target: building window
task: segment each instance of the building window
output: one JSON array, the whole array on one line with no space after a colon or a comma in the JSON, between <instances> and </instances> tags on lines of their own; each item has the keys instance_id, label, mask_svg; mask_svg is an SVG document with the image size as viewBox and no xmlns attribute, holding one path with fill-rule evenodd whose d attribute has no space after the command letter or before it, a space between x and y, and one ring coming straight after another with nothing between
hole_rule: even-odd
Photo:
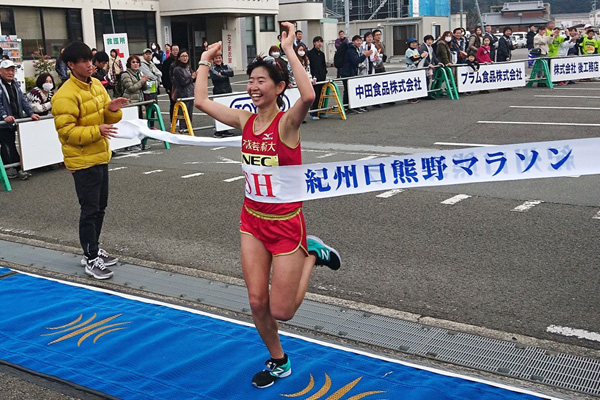
<instances>
[{"instance_id":1,"label":"building window","mask_svg":"<svg viewBox=\"0 0 600 400\"><path fill-rule=\"evenodd\" d=\"M255 37L255 17L245 17L245 34L247 54L247 61L249 65L253 61L257 54L256 44Z\"/></svg>"},{"instance_id":2,"label":"building window","mask_svg":"<svg viewBox=\"0 0 600 400\"><path fill-rule=\"evenodd\" d=\"M260 31L263 32L274 32L275 30L275 17L271 15L268 15L264 16L260 16Z\"/></svg>"},{"instance_id":3,"label":"building window","mask_svg":"<svg viewBox=\"0 0 600 400\"><path fill-rule=\"evenodd\" d=\"M115 33L127 33L130 54L139 54L153 42L157 41L155 16L155 12L131 11L113 11ZM113 34L111 16L110 10L94 10L94 14L96 41L96 46L99 50L104 48L103 41L103 34ZM110 52L110 49L105 49L106 53Z\"/></svg>"},{"instance_id":4,"label":"building window","mask_svg":"<svg viewBox=\"0 0 600 400\"><path fill-rule=\"evenodd\" d=\"M11 7L0 7L0 23L1 31L3 35L15 35L16 33L14 25L14 18L13 11Z\"/></svg>"},{"instance_id":5,"label":"building window","mask_svg":"<svg viewBox=\"0 0 600 400\"><path fill-rule=\"evenodd\" d=\"M1 25L3 34L16 35L22 40L23 54L23 59L32 59L31 54L41 48L46 55L56 58L61 47L72 41L82 41L83 37L81 25L81 11L77 9L43 8L23 7L1 7L0 12Z\"/></svg>"}]
</instances>

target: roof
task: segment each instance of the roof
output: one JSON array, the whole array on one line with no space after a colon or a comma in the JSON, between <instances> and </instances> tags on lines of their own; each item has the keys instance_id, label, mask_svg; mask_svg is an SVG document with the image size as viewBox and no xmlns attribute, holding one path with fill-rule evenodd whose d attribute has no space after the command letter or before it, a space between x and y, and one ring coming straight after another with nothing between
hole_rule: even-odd
<instances>
[{"instance_id":1,"label":"roof","mask_svg":"<svg viewBox=\"0 0 600 400\"><path fill-rule=\"evenodd\" d=\"M526 1L524 2L518 2L504 3L502 10L502 12L522 11L539 10L545 10L543 1Z\"/></svg>"},{"instance_id":2,"label":"roof","mask_svg":"<svg viewBox=\"0 0 600 400\"><path fill-rule=\"evenodd\" d=\"M501 26L534 25L541 25L546 24L549 20L539 17L504 17L499 13L489 13L485 14L482 14L483 24L493 26Z\"/></svg>"}]
</instances>

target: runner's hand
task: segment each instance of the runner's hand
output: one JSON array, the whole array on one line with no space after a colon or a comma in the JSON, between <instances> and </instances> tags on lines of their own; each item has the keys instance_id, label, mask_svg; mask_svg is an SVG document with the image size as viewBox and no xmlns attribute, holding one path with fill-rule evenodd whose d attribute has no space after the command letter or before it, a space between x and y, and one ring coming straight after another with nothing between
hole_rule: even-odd
<instances>
[{"instance_id":1,"label":"runner's hand","mask_svg":"<svg viewBox=\"0 0 600 400\"><path fill-rule=\"evenodd\" d=\"M216 55L220 54L221 53L222 41L217 42L209 45L207 49L202 53L201 58L202 61L207 61L212 63L212 61Z\"/></svg>"},{"instance_id":2,"label":"runner's hand","mask_svg":"<svg viewBox=\"0 0 600 400\"><path fill-rule=\"evenodd\" d=\"M293 46L295 34L295 30L294 25L290 22L282 22L281 24L285 29L281 34L281 46L284 51L288 54L293 53Z\"/></svg>"}]
</instances>

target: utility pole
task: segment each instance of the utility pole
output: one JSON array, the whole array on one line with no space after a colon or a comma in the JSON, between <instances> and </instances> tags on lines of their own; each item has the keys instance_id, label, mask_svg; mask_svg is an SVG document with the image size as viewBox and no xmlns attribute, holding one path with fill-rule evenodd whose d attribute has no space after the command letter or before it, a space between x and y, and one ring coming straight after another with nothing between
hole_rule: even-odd
<instances>
[{"instance_id":1,"label":"utility pole","mask_svg":"<svg viewBox=\"0 0 600 400\"><path fill-rule=\"evenodd\" d=\"M108 0L110 14L112 27L113 34L117 33L115 31L115 29L114 20L112 7L111 4L111 0Z\"/></svg>"},{"instance_id":2,"label":"utility pole","mask_svg":"<svg viewBox=\"0 0 600 400\"><path fill-rule=\"evenodd\" d=\"M463 0L460 0L460 27L464 28L463 19Z\"/></svg>"},{"instance_id":3,"label":"utility pole","mask_svg":"<svg viewBox=\"0 0 600 400\"><path fill-rule=\"evenodd\" d=\"M480 25L483 33L484 30L483 21L482 19L482 16L478 2L478 0L475 0L475 4L477 13L479 18Z\"/></svg>"},{"instance_id":4,"label":"utility pole","mask_svg":"<svg viewBox=\"0 0 600 400\"><path fill-rule=\"evenodd\" d=\"M350 1L352 0L345 0L344 3L345 24L345 28L346 36L350 35L349 34L349 17Z\"/></svg>"}]
</instances>

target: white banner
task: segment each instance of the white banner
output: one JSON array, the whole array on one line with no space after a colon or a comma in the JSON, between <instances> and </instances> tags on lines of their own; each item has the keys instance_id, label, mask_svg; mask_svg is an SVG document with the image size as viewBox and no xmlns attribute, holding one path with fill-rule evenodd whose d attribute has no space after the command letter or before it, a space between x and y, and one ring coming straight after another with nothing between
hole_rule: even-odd
<instances>
[{"instance_id":1,"label":"white banner","mask_svg":"<svg viewBox=\"0 0 600 400\"><path fill-rule=\"evenodd\" d=\"M117 50L119 56L121 60L123 66L123 70L126 70L126 62L129 57L129 53L128 40L127 33L117 33L115 34L103 34L103 43L106 53L110 55L111 50Z\"/></svg>"},{"instance_id":2,"label":"white banner","mask_svg":"<svg viewBox=\"0 0 600 400\"><path fill-rule=\"evenodd\" d=\"M408 71L386 74L376 74L348 80L348 92L349 108L354 108L424 97L428 96L426 75L425 70L408 70Z\"/></svg>"},{"instance_id":3,"label":"white banner","mask_svg":"<svg viewBox=\"0 0 600 400\"><path fill-rule=\"evenodd\" d=\"M600 138L591 138L546 142L528 143L457 150L450 150L366 160L278 167L242 166L246 182L246 196L260 202L275 203L303 201L378 191L458 184L573 176L582 175L600 174L600 164L598 156L600 149Z\"/></svg>"},{"instance_id":4,"label":"white banner","mask_svg":"<svg viewBox=\"0 0 600 400\"><path fill-rule=\"evenodd\" d=\"M457 72L458 89L459 93L496 89L519 87L524 87L526 83L527 70L525 61L521 62L492 64L480 64L479 71L474 71L470 66L457 66Z\"/></svg>"},{"instance_id":5,"label":"white banner","mask_svg":"<svg viewBox=\"0 0 600 400\"><path fill-rule=\"evenodd\" d=\"M146 120L136 119L132 120L122 121L116 124L117 130L117 137L110 140L135 140L139 141L147 137L173 144L182 145L211 146L222 146L241 147L241 136L235 136L226 138L198 137L187 135L177 134L148 128Z\"/></svg>"},{"instance_id":6,"label":"white banner","mask_svg":"<svg viewBox=\"0 0 600 400\"><path fill-rule=\"evenodd\" d=\"M552 82L595 78L600 77L600 56L585 56L583 57L555 58L550 59L550 70Z\"/></svg>"},{"instance_id":7,"label":"white banner","mask_svg":"<svg viewBox=\"0 0 600 400\"><path fill-rule=\"evenodd\" d=\"M254 113L258 112L252 101L251 97L245 92L239 92L230 95L214 97L213 100L230 108L235 109L242 109ZM285 90L283 98L284 104L283 111L289 110L296 102L300 98L300 94L298 88L289 88ZM215 131L221 131L233 128L215 119Z\"/></svg>"}]
</instances>

